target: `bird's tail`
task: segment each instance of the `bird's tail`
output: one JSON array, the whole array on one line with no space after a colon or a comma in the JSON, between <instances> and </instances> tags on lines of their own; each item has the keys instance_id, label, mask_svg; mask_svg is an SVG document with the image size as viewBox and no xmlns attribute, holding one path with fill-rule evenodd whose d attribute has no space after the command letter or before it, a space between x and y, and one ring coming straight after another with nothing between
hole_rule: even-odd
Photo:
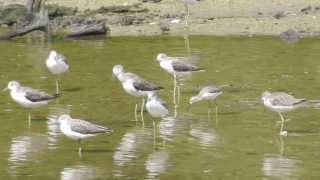
<instances>
[{"instance_id":1,"label":"bird's tail","mask_svg":"<svg viewBox=\"0 0 320 180\"><path fill-rule=\"evenodd\" d=\"M320 100L309 100L308 102L308 106L313 108L320 109Z\"/></svg>"},{"instance_id":2,"label":"bird's tail","mask_svg":"<svg viewBox=\"0 0 320 180\"><path fill-rule=\"evenodd\" d=\"M193 71L196 72L205 72L207 71L203 68L197 68Z\"/></svg>"}]
</instances>

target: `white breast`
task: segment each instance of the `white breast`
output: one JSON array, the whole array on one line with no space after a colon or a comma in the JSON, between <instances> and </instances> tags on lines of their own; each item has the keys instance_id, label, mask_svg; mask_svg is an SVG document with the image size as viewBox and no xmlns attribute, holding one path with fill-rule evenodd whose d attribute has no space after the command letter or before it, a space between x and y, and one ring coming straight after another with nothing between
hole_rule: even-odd
<instances>
[{"instance_id":1,"label":"white breast","mask_svg":"<svg viewBox=\"0 0 320 180\"><path fill-rule=\"evenodd\" d=\"M163 117L167 116L169 113L168 109L162 105L159 101L153 100L148 100L146 104L146 108L148 112L151 116L156 118Z\"/></svg>"},{"instance_id":2,"label":"white breast","mask_svg":"<svg viewBox=\"0 0 320 180\"><path fill-rule=\"evenodd\" d=\"M31 101L26 98L24 93L15 91L11 91L10 94L13 100L20 105L26 108L36 108L41 107L47 105L49 101L31 102L33 101Z\"/></svg>"},{"instance_id":3,"label":"white breast","mask_svg":"<svg viewBox=\"0 0 320 180\"><path fill-rule=\"evenodd\" d=\"M144 94L142 94L134 88L133 83L134 82L130 80L126 80L126 81L122 83L123 88L128 94L138 97L142 96Z\"/></svg>"},{"instance_id":4,"label":"white breast","mask_svg":"<svg viewBox=\"0 0 320 180\"><path fill-rule=\"evenodd\" d=\"M92 136L94 135L87 134L83 134L72 131L70 125L69 126L68 122L64 121L66 122L61 122L60 124L60 128L61 132L67 136L68 137L74 140L77 140L87 138Z\"/></svg>"},{"instance_id":5,"label":"white breast","mask_svg":"<svg viewBox=\"0 0 320 180\"><path fill-rule=\"evenodd\" d=\"M170 74L174 75L172 74L174 74L174 70L172 64L172 62L168 60L160 62L160 66L166 71Z\"/></svg>"},{"instance_id":6,"label":"white breast","mask_svg":"<svg viewBox=\"0 0 320 180\"><path fill-rule=\"evenodd\" d=\"M54 74L61 74L67 72L69 68L69 65L62 61L57 61L52 58L48 58L46 62L47 67L50 72Z\"/></svg>"}]
</instances>

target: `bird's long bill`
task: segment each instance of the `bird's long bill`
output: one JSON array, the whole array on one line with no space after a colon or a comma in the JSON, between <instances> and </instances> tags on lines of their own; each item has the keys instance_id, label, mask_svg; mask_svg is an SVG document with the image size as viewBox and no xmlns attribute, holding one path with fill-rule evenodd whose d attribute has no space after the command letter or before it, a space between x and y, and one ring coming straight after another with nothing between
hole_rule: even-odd
<instances>
[{"instance_id":1,"label":"bird's long bill","mask_svg":"<svg viewBox=\"0 0 320 180\"><path fill-rule=\"evenodd\" d=\"M1 91L5 91L9 90L7 86L6 88L5 88Z\"/></svg>"}]
</instances>

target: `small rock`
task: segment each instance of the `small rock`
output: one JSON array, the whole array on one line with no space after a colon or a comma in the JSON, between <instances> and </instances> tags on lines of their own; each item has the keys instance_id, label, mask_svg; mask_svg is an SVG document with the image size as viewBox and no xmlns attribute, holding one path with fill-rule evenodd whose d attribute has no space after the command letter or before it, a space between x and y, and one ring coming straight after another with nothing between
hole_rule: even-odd
<instances>
[{"instance_id":1,"label":"small rock","mask_svg":"<svg viewBox=\"0 0 320 180\"><path fill-rule=\"evenodd\" d=\"M282 19L280 18L286 17L287 13L283 11L281 11L276 13L272 16L277 19Z\"/></svg>"},{"instance_id":2,"label":"small rock","mask_svg":"<svg viewBox=\"0 0 320 180\"><path fill-rule=\"evenodd\" d=\"M170 30L169 26L165 24L160 24L160 29L163 35L164 34L168 34L168 33Z\"/></svg>"},{"instance_id":3,"label":"small rock","mask_svg":"<svg viewBox=\"0 0 320 180\"><path fill-rule=\"evenodd\" d=\"M286 31L281 33L280 36L280 38L284 41L288 42L289 43L293 43L298 42L301 37L300 33L297 32L297 31L290 29Z\"/></svg>"},{"instance_id":4,"label":"small rock","mask_svg":"<svg viewBox=\"0 0 320 180\"><path fill-rule=\"evenodd\" d=\"M56 5L47 5L46 7L48 11L48 15L50 19L53 19L59 17L75 15L78 11L78 9L77 8L73 8L67 7Z\"/></svg>"},{"instance_id":5,"label":"small rock","mask_svg":"<svg viewBox=\"0 0 320 180\"><path fill-rule=\"evenodd\" d=\"M310 14L308 13L312 10L312 6L308 6L306 7L301 9L300 12L304 13L305 14Z\"/></svg>"}]
</instances>

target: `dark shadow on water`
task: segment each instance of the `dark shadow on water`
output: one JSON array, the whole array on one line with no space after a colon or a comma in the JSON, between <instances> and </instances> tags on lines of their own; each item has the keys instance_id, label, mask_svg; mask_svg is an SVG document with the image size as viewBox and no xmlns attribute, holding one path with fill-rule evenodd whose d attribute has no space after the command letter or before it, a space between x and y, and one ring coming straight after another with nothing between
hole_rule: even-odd
<instances>
[{"instance_id":1,"label":"dark shadow on water","mask_svg":"<svg viewBox=\"0 0 320 180\"><path fill-rule=\"evenodd\" d=\"M39 121L39 122L43 121L47 121L46 117L40 116L31 116L31 121Z\"/></svg>"},{"instance_id":2,"label":"dark shadow on water","mask_svg":"<svg viewBox=\"0 0 320 180\"><path fill-rule=\"evenodd\" d=\"M230 112L218 112L218 115L231 115L240 114L240 112L232 111Z\"/></svg>"},{"instance_id":3,"label":"dark shadow on water","mask_svg":"<svg viewBox=\"0 0 320 180\"><path fill-rule=\"evenodd\" d=\"M63 90L63 91L72 92L80 91L82 88L80 87L72 87L74 88L64 89Z\"/></svg>"},{"instance_id":4,"label":"dark shadow on water","mask_svg":"<svg viewBox=\"0 0 320 180\"><path fill-rule=\"evenodd\" d=\"M114 151L110 149L82 149L82 153L113 153Z\"/></svg>"}]
</instances>

